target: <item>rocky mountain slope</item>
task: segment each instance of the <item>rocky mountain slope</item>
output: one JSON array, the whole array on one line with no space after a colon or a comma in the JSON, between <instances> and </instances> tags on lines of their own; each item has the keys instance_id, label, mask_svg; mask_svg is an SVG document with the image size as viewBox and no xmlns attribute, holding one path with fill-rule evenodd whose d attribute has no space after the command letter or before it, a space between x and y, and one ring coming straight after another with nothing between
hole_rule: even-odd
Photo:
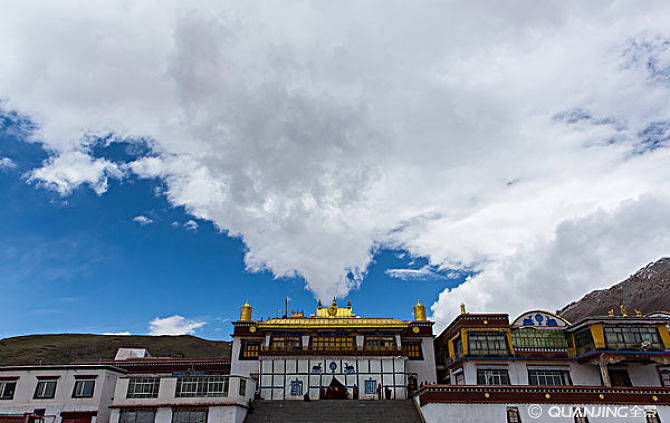
<instances>
[{"instance_id":1,"label":"rocky mountain slope","mask_svg":"<svg viewBox=\"0 0 670 423\"><path fill-rule=\"evenodd\" d=\"M172 357L178 358L185 357L191 358L212 357L230 357L231 351L231 343L224 341L212 341L188 335L178 336L140 336L136 335L128 336L79 334L56 334L54 335L34 335L5 338L0 340L0 365L64 364L79 360L113 359L118 348L122 347L135 348L146 348L153 356Z\"/></svg>"},{"instance_id":2,"label":"rocky mountain slope","mask_svg":"<svg viewBox=\"0 0 670 423\"><path fill-rule=\"evenodd\" d=\"M625 305L632 316L635 308L646 314L655 311L670 311L670 258L663 258L649 264L632 275L627 279L607 289L593 291L587 294L581 299L568 305L556 313L573 323L583 317L598 315L606 315L610 309L614 309L617 315L620 314L619 308L621 304Z\"/></svg>"}]
</instances>

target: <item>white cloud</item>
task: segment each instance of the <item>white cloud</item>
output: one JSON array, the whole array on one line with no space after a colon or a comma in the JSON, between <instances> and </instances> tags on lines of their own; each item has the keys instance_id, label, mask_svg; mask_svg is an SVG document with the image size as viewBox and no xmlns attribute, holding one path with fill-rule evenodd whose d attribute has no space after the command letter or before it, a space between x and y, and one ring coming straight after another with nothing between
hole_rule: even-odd
<instances>
[{"instance_id":1,"label":"white cloud","mask_svg":"<svg viewBox=\"0 0 670 423\"><path fill-rule=\"evenodd\" d=\"M183 224L183 227L188 230L194 231L198 229L198 223L192 220L189 220Z\"/></svg>"},{"instance_id":2,"label":"white cloud","mask_svg":"<svg viewBox=\"0 0 670 423\"><path fill-rule=\"evenodd\" d=\"M123 331L121 332L111 332L103 333L103 335L116 336L130 336L131 334L131 333L127 331Z\"/></svg>"},{"instance_id":3,"label":"white cloud","mask_svg":"<svg viewBox=\"0 0 670 423\"><path fill-rule=\"evenodd\" d=\"M81 151L68 151L46 161L43 166L32 171L28 176L28 181L37 183L48 187L64 195L69 194L77 185L88 184L99 196L107 191L109 178L121 178L124 172L118 165L101 158L94 159L89 155Z\"/></svg>"},{"instance_id":4,"label":"white cloud","mask_svg":"<svg viewBox=\"0 0 670 423\"><path fill-rule=\"evenodd\" d=\"M404 268L398 268L388 269L384 272L388 275L394 278L405 280L420 280L443 279L446 277L441 274L428 264L418 269Z\"/></svg>"},{"instance_id":5,"label":"white cloud","mask_svg":"<svg viewBox=\"0 0 670 423\"><path fill-rule=\"evenodd\" d=\"M173 221L171 224L172 227L175 228L179 227L179 222Z\"/></svg>"},{"instance_id":6,"label":"white cloud","mask_svg":"<svg viewBox=\"0 0 670 423\"><path fill-rule=\"evenodd\" d=\"M148 225L154 223L154 221L152 219L142 215L139 215L135 217L131 220L141 225L142 226Z\"/></svg>"},{"instance_id":7,"label":"white cloud","mask_svg":"<svg viewBox=\"0 0 670 423\"><path fill-rule=\"evenodd\" d=\"M10 170L16 168L16 164L10 158L6 157L0 157L0 171L6 170Z\"/></svg>"},{"instance_id":8,"label":"white cloud","mask_svg":"<svg viewBox=\"0 0 670 423\"><path fill-rule=\"evenodd\" d=\"M446 317L453 301L475 286L480 296L494 291L501 303L514 308L515 287L525 286L510 268L544 261L553 235L570 222L581 222L596 213L616 214L625 202L645 197L665 207L659 195L670 188L669 150L662 147L670 136L670 46L670 5L666 2L554 3L523 2L510 4L461 2L407 4L383 2L306 3L289 8L272 3L202 1L183 7L175 1L70 5L23 1L4 6L0 21L0 48L7 58L0 62L0 89L6 106L31 116L40 127L34 139L43 140L52 157L29 178L65 194L83 183L102 194L110 179L130 175L164 180L167 200L233 236L241 236L248 248L244 261L250 271L269 269L278 277L300 273L318 297L342 296L359 283L371 259L371 249L382 245L403 249L442 269L470 269L481 272L460 290L443 294L433 313ZM153 155L122 165L88 155L91 132L153 139ZM563 280L558 276L534 282L549 292L560 282L570 284L573 299L593 285L591 280ZM638 266L658 258L659 250L649 244L632 254ZM551 246L563 254L577 247L588 257L592 244ZM590 276L592 263L575 261L573 272ZM592 242L598 246L607 233L593 233ZM555 296L551 307L563 306L563 295ZM638 217L646 221L648 211L640 208Z\"/></svg>"},{"instance_id":9,"label":"white cloud","mask_svg":"<svg viewBox=\"0 0 670 423\"><path fill-rule=\"evenodd\" d=\"M199 328L205 325L206 322L187 319L179 315L174 315L174 316L162 318L158 317L154 318L149 324L149 335L178 335L193 334Z\"/></svg>"},{"instance_id":10,"label":"white cloud","mask_svg":"<svg viewBox=\"0 0 670 423\"><path fill-rule=\"evenodd\" d=\"M509 312L511 319L525 311L538 308L553 311L580 298L588 291L605 288L628 277L648 262L667 256L670 243L670 224L667 218L670 207L670 197L658 197L647 195L639 199L626 202L611 212L600 210L581 218L565 221L558 225L552 237L538 239L521 248L513 255L488 266L481 272L450 291L444 291L432 308L439 330L459 313L459 303L466 303L469 312Z\"/></svg>"}]
</instances>

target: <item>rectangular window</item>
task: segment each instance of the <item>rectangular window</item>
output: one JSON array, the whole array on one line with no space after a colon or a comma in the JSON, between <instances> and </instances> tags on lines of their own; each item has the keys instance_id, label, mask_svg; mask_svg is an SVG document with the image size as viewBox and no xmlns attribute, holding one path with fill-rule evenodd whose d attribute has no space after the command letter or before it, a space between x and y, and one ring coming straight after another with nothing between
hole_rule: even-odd
<instances>
[{"instance_id":1,"label":"rectangular window","mask_svg":"<svg viewBox=\"0 0 670 423\"><path fill-rule=\"evenodd\" d=\"M350 350L354 349L355 345L355 337L345 336L317 336L312 338L312 342L311 349L317 351L337 351Z\"/></svg>"},{"instance_id":2,"label":"rectangular window","mask_svg":"<svg viewBox=\"0 0 670 423\"><path fill-rule=\"evenodd\" d=\"M272 349L287 350L301 350L301 337L279 336L281 337L272 337L271 340L271 345L270 343Z\"/></svg>"},{"instance_id":3,"label":"rectangular window","mask_svg":"<svg viewBox=\"0 0 670 423\"><path fill-rule=\"evenodd\" d=\"M155 409L121 409L119 417L119 423L153 423L155 416Z\"/></svg>"},{"instance_id":4,"label":"rectangular window","mask_svg":"<svg viewBox=\"0 0 670 423\"><path fill-rule=\"evenodd\" d=\"M657 327L619 326L617 327L605 327L604 331L607 348L612 349L653 350L663 350L664 346L662 342Z\"/></svg>"},{"instance_id":5,"label":"rectangular window","mask_svg":"<svg viewBox=\"0 0 670 423\"><path fill-rule=\"evenodd\" d=\"M259 355L260 347L260 342L256 341L252 342L244 341L243 340L240 352L240 360L257 360Z\"/></svg>"},{"instance_id":6,"label":"rectangular window","mask_svg":"<svg viewBox=\"0 0 670 423\"><path fill-rule=\"evenodd\" d=\"M388 350L393 350L396 346L396 342L394 337L369 336L365 336L364 343L365 350L371 351Z\"/></svg>"},{"instance_id":7,"label":"rectangular window","mask_svg":"<svg viewBox=\"0 0 670 423\"><path fill-rule=\"evenodd\" d=\"M17 383L14 381L0 381L0 399L13 399Z\"/></svg>"},{"instance_id":8,"label":"rectangular window","mask_svg":"<svg viewBox=\"0 0 670 423\"><path fill-rule=\"evenodd\" d=\"M160 378L154 377L133 377L129 379L127 394L127 398L154 398L158 397Z\"/></svg>"},{"instance_id":9,"label":"rectangular window","mask_svg":"<svg viewBox=\"0 0 670 423\"><path fill-rule=\"evenodd\" d=\"M509 385L510 383L507 369L477 369L477 383L480 385Z\"/></svg>"},{"instance_id":10,"label":"rectangular window","mask_svg":"<svg viewBox=\"0 0 670 423\"><path fill-rule=\"evenodd\" d=\"M563 330L559 330L526 328L520 328L512 332L512 342L515 349L567 349L567 344L565 334Z\"/></svg>"},{"instance_id":11,"label":"rectangular window","mask_svg":"<svg viewBox=\"0 0 670 423\"><path fill-rule=\"evenodd\" d=\"M410 360L422 360L423 358L422 352L421 343L407 343L403 344L404 349L405 348L407 355Z\"/></svg>"},{"instance_id":12,"label":"rectangular window","mask_svg":"<svg viewBox=\"0 0 670 423\"><path fill-rule=\"evenodd\" d=\"M662 386L666 387L670 387L670 370L662 370L660 371Z\"/></svg>"},{"instance_id":13,"label":"rectangular window","mask_svg":"<svg viewBox=\"0 0 670 423\"><path fill-rule=\"evenodd\" d=\"M571 381L568 370L560 370L562 369L555 370L533 369L528 370L529 385L552 385L556 386L567 385L571 385Z\"/></svg>"},{"instance_id":14,"label":"rectangular window","mask_svg":"<svg viewBox=\"0 0 670 423\"><path fill-rule=\"evenodd\" d=\"M659 416L657 410L646 410L645 414L646 420L647 423L661 423L660 417Z\"/></svg>"},{"instance_id":15,"label":"rectangular window","mask_svg":"<svg viewBox=\"0 0 670 423\"><path fill-rule=\"evenodd\" d=\"M300 380L295 379L297 380L291 381L290 388L290 395L293 396L302 396L303 394L303 382Z\"/></svg>"},{"instance_id":16,"label":"rectangular window","mask_svg":"<svg viewBox=\"0 0 670 423\"><path fill-rule=\"evenodd\" d=\"M181 377L177 379L176 393L175 397L223 397L228 396L229 384L229 378L226 376L201 376L197 377Z\"/></svg>"},{"instance_id":17,"label":"rectangular window","mask_svg":"<svg viewBox=\"0 0 670 423\"><path fill-rule=\"evenodd\" d=\"M172 415L172 423L207 423L207 409L174 409Z\"/></svg>"},{"instance_id":18,"label":"rectangular window","mask_svg":"<svg viewBox=\"0 0 670 423\"><path fill-rule=\"evenodd\" d=\"M79 379L81 380L76 380L72 396L74 398L88 398L93 397L95 384L95 380L85 380Z\"/></svg>"},{"instance_id":19,"label":"rectangular window","mask_svg":"<svg viewBox=\"0 0 670 423\"><path fill-rule=\"evenodd\" d=\"M595 347L594 341L589 326L574 333L575 347L577 355L579 355L594 349Z\"/></svg>"},{"instance_id":20,"label":"rectangular window","mask_svg":"<svg viewBox=\"0 0 670 423\"><path fill-rule=\"evenodd\" d=\"M518 407L507 407L507 423L521 423Z\"/></svg>"},{"instance_id":21,"label":"rectangular window","mask_svg":"<svg viewBox=\"0 0 670 423\"><path fill-rule=\"evenodd\" d=\"M376 394L377 392L377 384L376 380L369 379L364 382L364 393L369 395L372 394Z\"/></svg>"},{"instance_id":22,"label":"rectangular window","mask_svg":"<svg viewBox=\"0 0 670 423\"><path fill-rule=\"evenodd\" d=\"M492 332L468 332L468 356L506 356L510 355L508 345L506 333Z\"/></svg>"},{"instance_id":23,"label":"rectangular window","mask_svg":"<svg viewBox=\"0 0 670 423\"><path fill-rule=\"evenodd\" d=\"M39 380L37 384L34 396L35 399L49 399L54 398L57 382L56 380Z\"/></svg>"},{"instance_id":24,"label":"rectangular window","mask_svg":"<svg viewBox=\"0 0 670 423\"><path fill-rule=\"evenodd\" d=\"M459 357L463 356L463 344L461 339L460 336L456 339L455 339L453 343L454 347L455 357ZM448 347L446 350L448 351Z\"/></svg>"}]
</instances>

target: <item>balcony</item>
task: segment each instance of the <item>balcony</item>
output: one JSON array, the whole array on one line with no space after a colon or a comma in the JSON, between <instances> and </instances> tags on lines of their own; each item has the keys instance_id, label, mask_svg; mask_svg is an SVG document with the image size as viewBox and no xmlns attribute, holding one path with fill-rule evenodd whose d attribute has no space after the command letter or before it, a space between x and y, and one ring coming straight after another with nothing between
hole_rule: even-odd
<instances>
[{"instance_id":1,"label":"balcony","mask_svg":"<svg viewBox=\"0 0 670 423\"><path fill-rule=\"evenodd\" d=\"M540 386L518 385L489 386L485 385L426 385L414 394L419 397L421 406L430 403L464 403L559 404L633 404L670 405L670 388L624 387L581 386Z\"/></svg>"},{"instance_id":2,"label":"balcony","mask_svg":"<svg viewBox=\"0 0 670 423\"><path fill-rule=\"evenodd\" d=\"M408 347L366 347L362 346L347 348L321 349L315 349L308 347L282 347L262 346L259 356L408 356Z\"/></svg>"}]
</instances>

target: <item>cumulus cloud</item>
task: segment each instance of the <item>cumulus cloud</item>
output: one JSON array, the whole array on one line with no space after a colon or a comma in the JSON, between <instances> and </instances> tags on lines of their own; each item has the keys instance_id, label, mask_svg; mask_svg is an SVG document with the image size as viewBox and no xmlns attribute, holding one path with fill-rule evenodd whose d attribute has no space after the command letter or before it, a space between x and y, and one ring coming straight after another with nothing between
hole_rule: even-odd
<instances>
[{"instance_id":1,"label":"cumulus cloud","mask_svg":"<svg viewBox=\"0 0 670 423\"><path fill-rule=\"evenodd\" d=\"M10 170L16 168L16 164L10 158L6 157L0 157L0 171L6 170Z\"/></svg>"},{"instance_id":2,"label":"cumulus cloud","mask_svg":"<svg viewBox=\"0 0 670 423\"><path fill-rule=\"evenodd\" d=\"M0 47L7 58L0 62L0 91L7 107L31 116L37 124L34 139L43 141L51 157L28 178L65 195L82 183L103 194L110 180L127 177L162 179L168 201L233 236L241 236L247 247L245 262L250 271L269 269L276 277L302 275L318 297L342 296L359 285L376 247L401 248L441 269L470 269L478 273L458 290L443 293L432 312L438 319L447 319L454 302L466 297L473 307L496 307L485 293L506 303L518 295L514 288L543 287L547 293L560 282L571 287L573 299L594 285L592 269L600 269L594 262L574 260L571 276L564 272L527 281L521 269L547 260L547 251L580 254L572 248L593 249L588 243L556 243L565 227L600 216L618 216L630 201L652 202L662 209L668 205L659 195L669 189L670 95L670 4L623 2L498 3L454 2L409 4L390 2L302 3L289 8L272 3L202 1L183 7L176 1L71 5L17 2L5 6L0 17ZM120 163L90 154L90 133L152 140L150 155ZM626 265L636 267L660 256L654 245L641 245ZM590 237L597 246L609 234L596 231ZM562 306L563 295L555 296L551 307ZM640 207L637 216L645 221L647 211Z\"/></svg>"},{"instance_id":3,"label":"cumulus cloud","mask_svg":"<svg viewBox=\"0 0 670 423\"><path fill-rule=\"evenodd\" d=\"M131 333L127 331L123 331L121 332L111 332L103 333L103 335L118 336L130 336L131 334Z\"/></svg>"},{"instance_id":4,"label":"cumulus cloud","mask_svg":"<svg viewBox=\"0 0 670 423\"><path fill-rule=\"evenodd\" d=\"M194 334L197 329L205 325L206 322L187 319L179 315L174 315L174 316L162 318L158 317L154 318L149 324L149 335L179 335Z\"/></svg>"},{"instance_id":5,"label":"cumulus cloud","mask_svg":"<svg viewBox=\"0 0 670 423\"><path fill-rule=\"evenodd\" d=\"M105 159L92 157L83 151L71 151L62 153L47 160L42 167L36 169L29 173L28 181L38 183L54 190L63 195L69 194L74 188L82 184L88 184L99 196L108 190L108 178L122 178L123 170L117 165Z\"/></svg>"},{"instance_id":6,"label":"cumulus cloud","mask_svg":"<svg viewBox=\"0 0 670 423\"><path fill-rule=\"evenodd\" d=\"M196 222L192 220L189 220L183 224L183 227L188 230L194 231L197 230L198 226L197 222Z\"/></svg>"},{"instance_id":7,"label":"cumulus cloud","mask_svg":"<svg viewBox=\"0 0 670 423\"><path fill-rule=\"evenodd\" d=\"M154 221L152 219L142 215L139 215L135 217L131 220L141 225L142 226L148 225L154 223Z\"/></svg>"},{"instance_id":8,"label":"cumulus cloud","mask_svg":"<svg viewBox=\"0 0 670 423\"><path fill-rule=\"evenodd\" d=\"M539 238L534 242L522 247L514 254L486 267L484 271L470 278L457 287L443 292L432 308L439 327L442 327L458 314L461 301L467 305L470 312L509 312L512 318L524 311L539 308L553 311L579 298L588 291L605 288L626 278L648 262L667 255L670 244L670 224L666 221L670 207L670 197L659 198L646 194L638 200L627 201L609 213L601 210L577 219L567 220L559 224L551 237Z\"/></svg>"}]
</instances>

